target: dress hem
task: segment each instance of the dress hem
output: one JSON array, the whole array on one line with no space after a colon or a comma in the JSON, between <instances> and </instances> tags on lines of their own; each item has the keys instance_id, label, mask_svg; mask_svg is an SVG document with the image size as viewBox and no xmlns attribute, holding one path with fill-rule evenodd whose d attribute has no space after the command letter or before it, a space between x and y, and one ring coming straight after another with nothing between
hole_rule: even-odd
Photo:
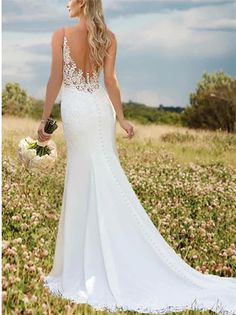
<instances>
[{"instance_id":1,"label":"dress hem","mask_svg":"<svg viewBox=\"0 0 236 315\"><path fill-rule=\"evenodd\" d=\"M106 305L100 302L95 301L91 301L87 298L78 298L80 297L75 298L71 295L72 296L65 295L62 291L59 285L49 281L45 278L43 283L44 287L48 288L51 294L56 297L60 297L68 301L78 304L87 304L93 308L97 311L107 311L111 313L126 311L132 311L144 313L157 314L165 314L173 312L190 311L188 310L199 311L212 311L220 315L236 315L236 310L226 310L219 298L216 304L207 306L206 304L199 303L196 298L191 304L187 304L179 306L174 306L170 305L165 307L150 306L117 304L113 305Z\"/></svg>"}]
</instances>

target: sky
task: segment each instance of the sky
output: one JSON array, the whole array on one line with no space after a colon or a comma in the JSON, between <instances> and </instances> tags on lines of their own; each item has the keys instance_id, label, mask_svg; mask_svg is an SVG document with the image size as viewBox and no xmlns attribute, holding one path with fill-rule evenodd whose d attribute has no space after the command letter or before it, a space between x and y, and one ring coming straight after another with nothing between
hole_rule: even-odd
<instances>
[{"instance_id":1,"label":"sky","mask_svg":"<svg viewBox=\"0 0 236 315\"><path fill-rule=\"evenodd\" d=\"M202 77L204 70L211 73L222 70L228 75L236 77L236 0L109 0L103 0L103 6L105 21L108 27L115 33L117 40L116 73L119 83L122 101L126 103L130 100L152 106L177 106L184 107L188 105L190 93L195 91L198 82ZM52 32L63 26L72 26L79 23L79 19L69 17L66 7L68 1L60 0L42 1L34 0L2 0L2 46L3 50L2 59L2 88L8 82L18 82L30 95L41 99L45 99L46 87L50 75L51 54L51 48L50 44ZM60 92L56 100L60 101Z\"/></svg>"}]
</instances>

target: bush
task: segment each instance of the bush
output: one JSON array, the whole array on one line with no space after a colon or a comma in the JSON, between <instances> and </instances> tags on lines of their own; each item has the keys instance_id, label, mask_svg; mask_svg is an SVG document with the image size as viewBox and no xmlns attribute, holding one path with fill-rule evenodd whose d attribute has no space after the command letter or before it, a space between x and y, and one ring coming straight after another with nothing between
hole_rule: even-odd
<instances>
[{"instance_id":1,"label":"bush","mask_svg":"<svg viewBox=\"0 0 236 315\"><path fill-rule=\"evenodd\" d=\"M236 77L226 76L223 71L220 71L212 74L204 73L202 80L198 82L198 86L196 92L190 94L190 104L181 115L182 120L185 125L191 128L198 128L214 130L224 130L228 132L232 132L236 131L235 127L236 125Z\"/></svg>"},{"instance_id":2,"label":"bush","mask_svg":"<svg viewBox=\"0 0 236 315\"><path fill-rule=\"evenodd\" d=\"M21 117L29 116L32 110L32 100L31 98L24 89L22 89L18 83L14 83L10 82L5 85L5 88L2 93L2 114L5 115L13 115Z\"/></svg>"},{"instance_id":3,"label":"bush","mask_svg":"<svg viewBox=\"0 0 236 315\"><path fill-rule=\"evenodd\" d=\"M178 132L170 132L162 135L161 138L162 141L172 143L182 143L196 140L196 136L195 136L191 134L190 135L188 131L187 130L185 134Z\"/></svg>"}]
</instances>

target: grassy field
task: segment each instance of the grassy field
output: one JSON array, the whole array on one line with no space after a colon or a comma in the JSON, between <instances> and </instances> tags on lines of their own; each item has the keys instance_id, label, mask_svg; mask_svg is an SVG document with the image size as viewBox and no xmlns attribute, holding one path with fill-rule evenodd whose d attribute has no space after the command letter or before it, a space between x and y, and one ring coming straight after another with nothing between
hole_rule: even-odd
<instances>
[{"instance_id":1,"label":"grassy field","mask_svg":"<svg viewBox=\"0 0 236 315\"><path fill-rule=\"evenodd\" d=\"M190 266L204 273L211 273L222 276L236 276L236 258L235 235L236 213L236 135L229 135L219 132L193 131L182 128L176 128L165 126L142 126L134 122L135 137L131 140L121 138L125 133L117 124L117 146L122 165L143 206L162 235ZM28 119L3 117L3 155L2 162L3 198L2 223L3 253L2 282L3 314L42 314L91 315L95 314L104 315L108 313L93 311L89 305L77 305L53 296L43 286L43 278L51 268L63 189L66 158L65 142L61 122L53 137L58 149L58 161L54 169L46 175L36 176L25 171L18 161L17 146L20 139L27 136L35 138L38 122ZM203 314L203 312L185 311L177 314ZM137 314L131 311L116 314ZM213 312L204 312L205 315Z\"/></svg>"}]
</instances>

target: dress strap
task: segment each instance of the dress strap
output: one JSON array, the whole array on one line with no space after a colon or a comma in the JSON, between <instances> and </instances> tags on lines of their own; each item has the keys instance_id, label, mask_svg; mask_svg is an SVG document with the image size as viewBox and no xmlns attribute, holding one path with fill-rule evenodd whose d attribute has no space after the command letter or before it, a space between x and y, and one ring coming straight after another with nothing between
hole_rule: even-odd
<instances>
[{"instance_id":1,"label":"dress strap","mask_svg":"<svg viewBox=\"0 0 236 315\"><path fill-rule=\"evenodd\" d=\"M62 42L62 47L64 47L64 41L65 31L65 27L62 28L63 32L61 33L63 33Z\"/></svg>"}]
</instances>

